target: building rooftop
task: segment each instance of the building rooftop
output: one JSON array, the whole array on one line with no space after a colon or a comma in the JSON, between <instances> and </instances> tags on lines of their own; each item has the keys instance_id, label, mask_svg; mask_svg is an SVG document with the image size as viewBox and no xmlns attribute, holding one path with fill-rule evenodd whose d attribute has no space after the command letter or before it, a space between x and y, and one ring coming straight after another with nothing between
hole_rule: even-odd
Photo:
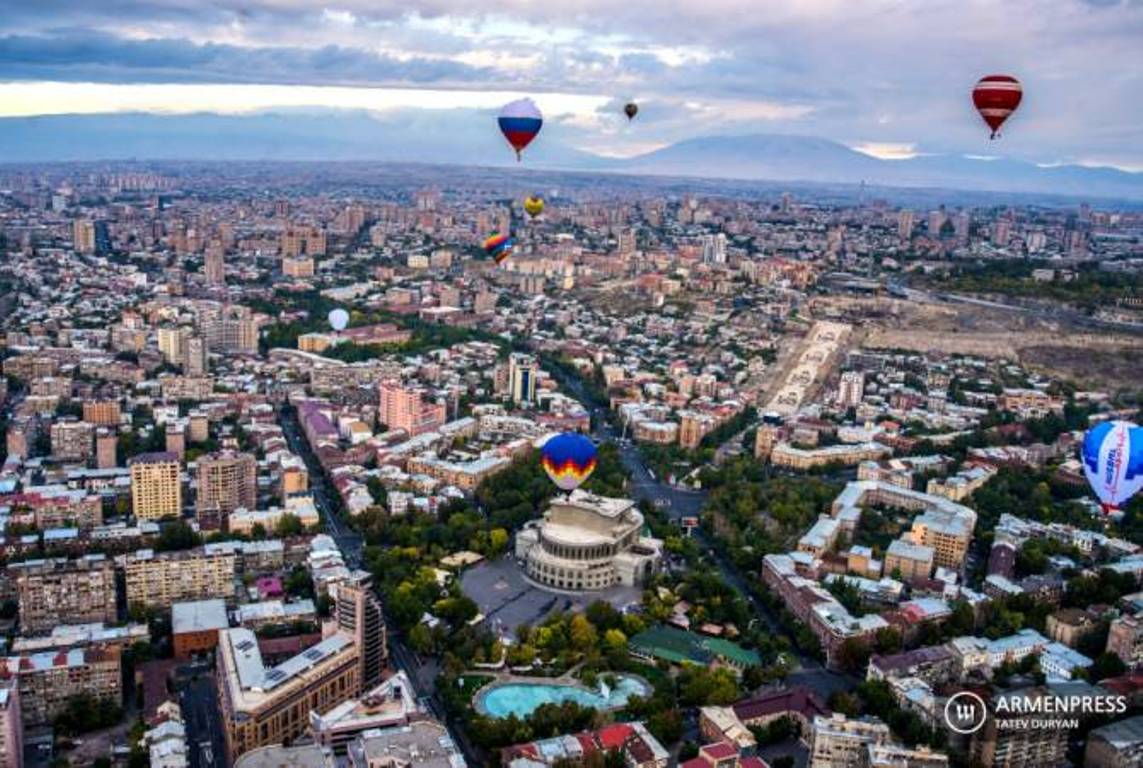
<instances>
[{"instance_id":1,"label":"building rooftop","mask_svg":"<svg viewBox=\"0 0 1143 768\"><path fill-rule=\"evenodd\" d=\"M229 621L225 601L221 599L210 599L201 601L180 602L172 604L172 633L177 634L225 629L229 627Z\"/></svg>"}]
</instances>

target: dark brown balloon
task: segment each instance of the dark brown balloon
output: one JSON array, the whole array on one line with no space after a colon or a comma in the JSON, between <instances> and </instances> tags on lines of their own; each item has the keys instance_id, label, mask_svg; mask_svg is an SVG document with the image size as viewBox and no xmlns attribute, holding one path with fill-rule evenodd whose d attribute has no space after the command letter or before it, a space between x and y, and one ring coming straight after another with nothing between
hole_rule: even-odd
<instances>
[{"instance_id":1,"label":"dark brown balloon","mask_svg":"<svg viewBox=\"0 0 1143 768\"><path fill-rule=\"evenodd\" d=\"M629 120L634 118L638 112L638 106L633 102L628 102L624 108L624 112Z\"/></svg>"}]
</instances>

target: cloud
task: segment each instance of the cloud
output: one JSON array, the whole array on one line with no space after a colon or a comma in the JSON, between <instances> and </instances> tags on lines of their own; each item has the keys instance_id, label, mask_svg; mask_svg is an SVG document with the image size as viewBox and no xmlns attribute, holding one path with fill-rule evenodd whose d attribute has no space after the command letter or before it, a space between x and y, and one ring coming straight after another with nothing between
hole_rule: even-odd
<instances>
[{"instance_id":1,"label":"cloud","mask_svg":"<svg viewBox=\"0 0 1143 768\"><path fill-rule=\"evenodd\" d=\"M396 0L135 0L40 0L8 9L0 20L0 80L404 86L572 93L639 99L662 110L641 115L632 145L659 143L721 130L795 132L835 138L857 137L872 145L915 145L917 152L1002 153L1028 160L1093 159L1122 165L1143 166L1138 134L1143 112L1143 4L1134 0L924 0L802 0L793 4L752 0L568 0L556 4L527 0L423 0L414 5ZM1010 124L1002 149L991 145L967 97L973 81L991 71L1013 72L1026 84L1026 101ZM567 122L581 132L580 142L623 141L622 131L588 113Z\"/></svg>"}]
</instances>

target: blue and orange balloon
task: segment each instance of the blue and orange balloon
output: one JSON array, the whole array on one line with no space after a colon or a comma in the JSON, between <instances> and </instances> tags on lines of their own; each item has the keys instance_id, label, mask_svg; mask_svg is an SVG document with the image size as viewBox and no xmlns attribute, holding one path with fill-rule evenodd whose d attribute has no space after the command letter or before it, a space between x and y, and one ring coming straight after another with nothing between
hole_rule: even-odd
<instances>
[{"instance_id":1,"label":"blue and orange balloon","mask_svg":"<svg viewBox=\"0 0 1143 768\"><path fill-rule=\"evenodd\" d=\"M579 487L593 472L597 465L597 448L590 439L577 432L566 432L551 438L541 448L541 463L551 480L562 490L570 492Z\"/></svg>"},{"instance_id":2,"label":"blue and orange balloon","mask_svg":"<svg viewBox=\"0 0 1143 768\"><path fill-rule=\"evenodd\" d=\"M1086 432L1080 450L1080 456L1086 477L1106 512L1113 513L1143 487L1143 428L1126 421L1098 423Z\"/></svg>"},{"instance_id":3,"label":"blue and orange balloon","mask_svg":"<svg viewBox=\"0 0 1143 768\"><path fill-rule=\"evenodd\" d=\"M498 118L499 127L508 142L516 152L518 163L521 158L521 153L535 138L542 126L543 120L541 112L532 100L528 98L524 98L508 103L502 108Z\"/></svg>"},{"instance_id":4,"label":"blue and orange balloon","mask_svg":"<svg viewBox=\"0 0 1143 768\"><path fill-rule=\"evenodd\" d=\"M503 263L511 254L514 247L514 238L507 234L501 233L495 233L486 238L483 243L483 247L486 253L494 259L498 265Z\"/></svg>"}]
</instances>

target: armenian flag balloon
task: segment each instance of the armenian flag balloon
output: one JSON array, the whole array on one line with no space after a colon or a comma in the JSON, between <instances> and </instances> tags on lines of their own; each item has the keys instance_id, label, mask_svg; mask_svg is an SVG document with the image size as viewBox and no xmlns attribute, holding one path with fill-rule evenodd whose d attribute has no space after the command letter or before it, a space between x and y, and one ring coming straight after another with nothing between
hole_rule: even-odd
<instances>
[{"instance_id":1,"label":"armenian flag balloon","mask_svg":"<svg viewBox=\"0 0 1143 768\"><path fill-rule=\"evenodd\" d=\"M544 202L542 198L535 196L530 196L524 200L524 209L527 214L534 219L544 211Z\"/></svg>"},{"instance_id":2,"label":"armenian flag balloon","mask_svg":"<svg viewBox=\"0 0 1143 768\"><path fill-rule=\"evenodd\" d=\"M486 238L483 243L483 247L486 253L494 259L498 265L503 263L511 254L514 244L514 240L510 235L502 233L495 233Z\"/></svg>"},{"instance_id":3,"label":"armenian flag balloon","mask_svg":"<svg viewBox=\"0 0 1143 768\"><path fill-rule=\"evenodd\" d=\"M501 131L510 145L515 149L518 161L521 159L521 153L534 139L541 129L543 121L542 114L534 102L529 97L507 103L501 110L498 117L498 123Z\"/></svg>"},{"instance_id":4,"label":"armenian flag balloon","mask_svg":"<svg viewBox=\"0 0 1143 768\"><path fill-rule=\"evenodd\" d=\"M1018 107L1022 99L1022 87L1017 79L1009 75L996 74L983 77L976 83L972 94L974 105L991 130L991 139L996 139L1001 126Z\"/></svg>"},{"instance_id":5,"label":"armenian flag balloon","mask_svg":"<svg viewBox=\"0 0 1143 768\"><path fill-rule=\"evenodd\" d=\"M1097 424L1086 432L1080 450L1080 456L1088 482L1108 513L1114 512L1143 487L1143 428L1127 421L1116 421Z\"/></svg>"},{"instance_id":6,"label":"armenian flag balloon","mask_svg":"<svg viewBox=\"0 0 1143 768\"><path fill-rule=\"evenodd\" d=\"M566 432L551 438L541 448L541 463L551 480L562 490L569 492L579 487L593 472L597 465L597 451L593 441L578 432Z\"/></svg>"}]
</instances>

